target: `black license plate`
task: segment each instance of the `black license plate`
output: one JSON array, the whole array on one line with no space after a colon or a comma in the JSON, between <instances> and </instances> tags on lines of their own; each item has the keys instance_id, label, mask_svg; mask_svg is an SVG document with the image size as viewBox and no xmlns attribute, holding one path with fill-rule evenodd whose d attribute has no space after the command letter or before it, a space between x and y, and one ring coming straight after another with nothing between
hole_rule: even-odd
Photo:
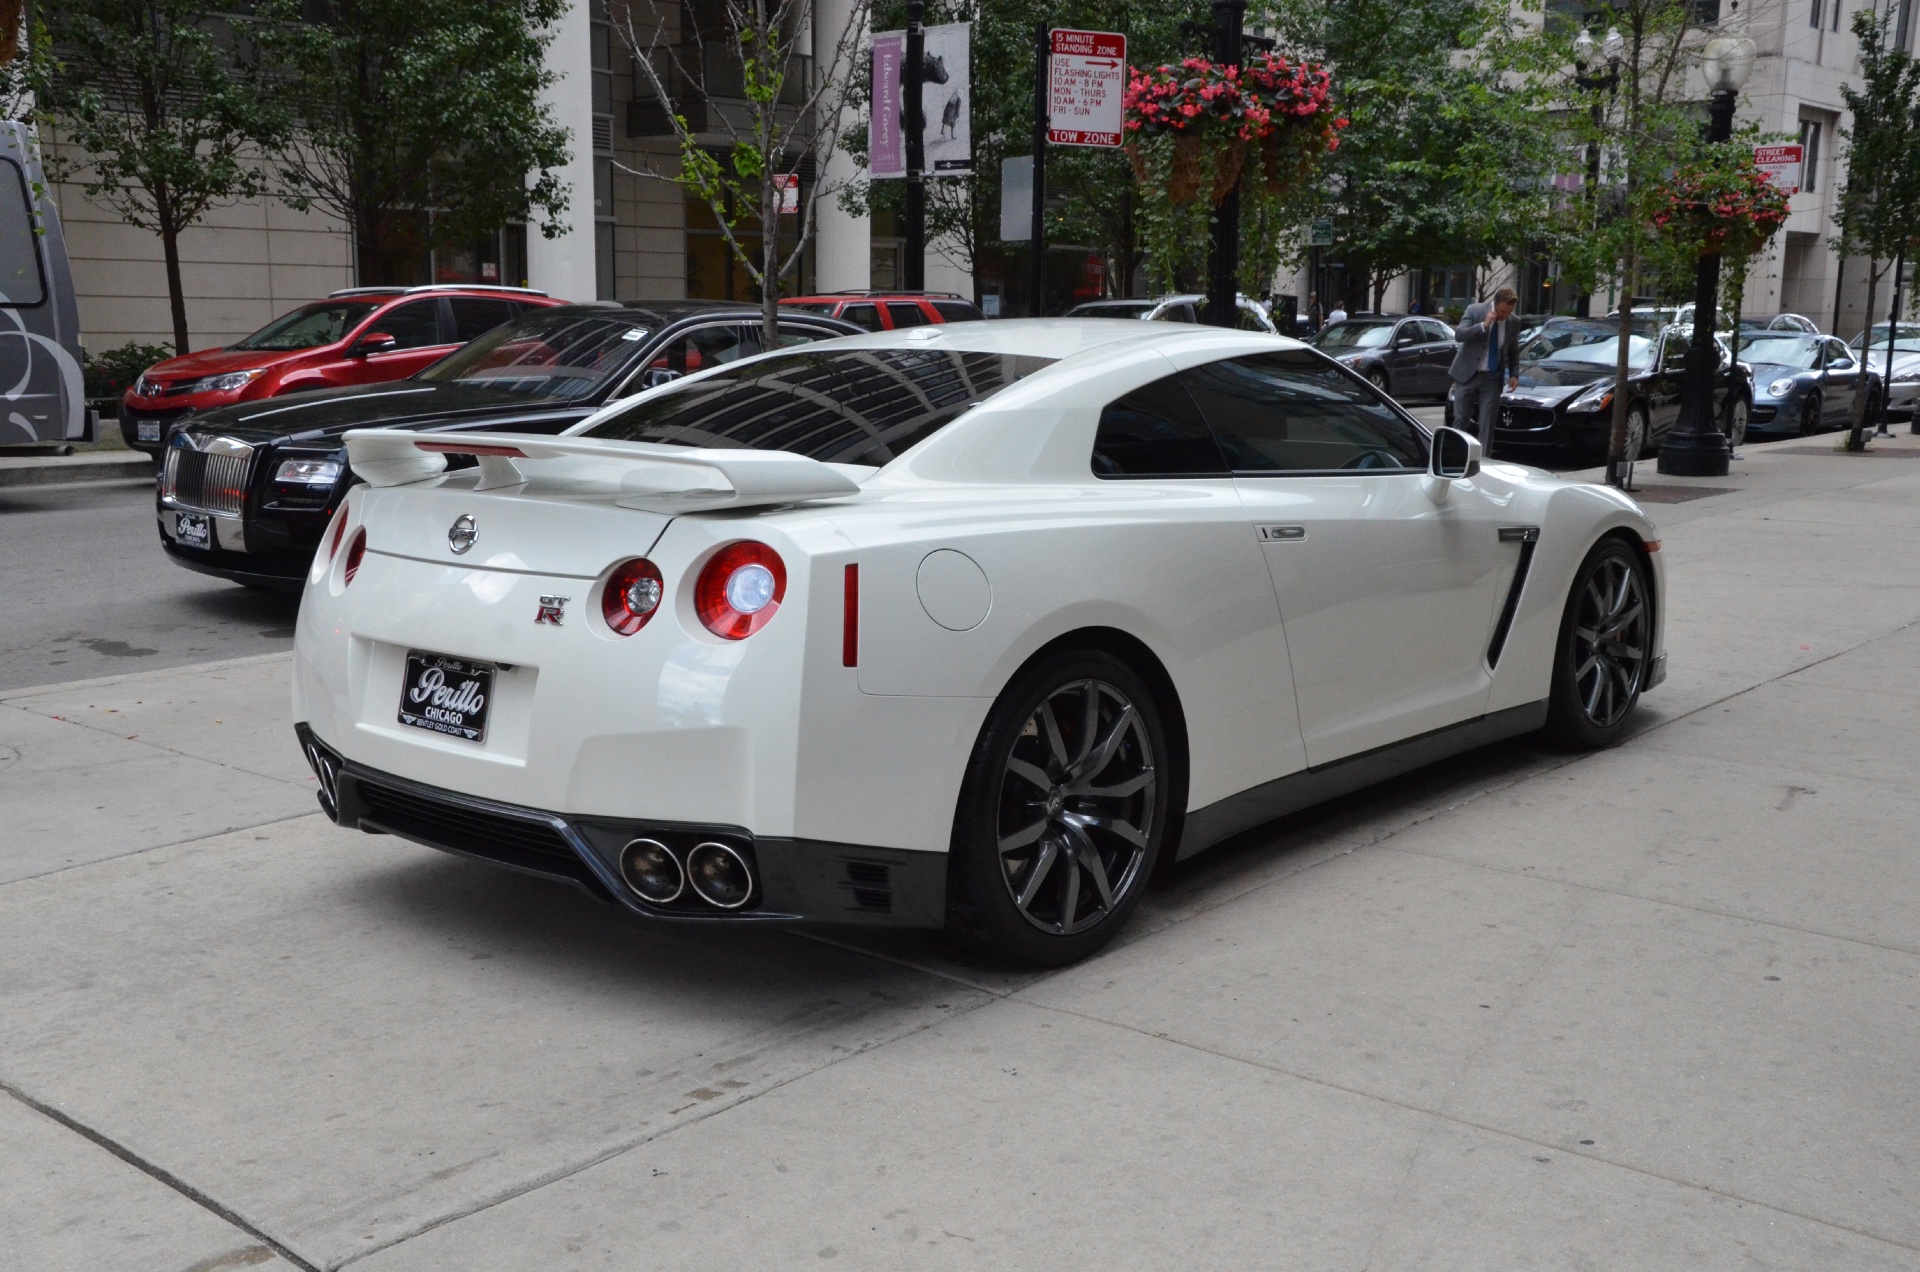
<instances>
[{"instance_id":1,"label":"black license plate","mask_svg":"<svg viewBox=\"0 0 1920 1272\"><path fill-rule=\"evenodd\" d=\"M176 522L176 538L181 546L200 548L209 548L211 544L211 527L210 518L203 514L179 513Z\"/></svg>"},{"instance_id":2,"label":"black license plate","mask_svg":"<svg viewBox=\"0 0 1920 1272\"><path fill-rule=\"evenodd\" d=\"M483 742L495 671L493 666L430 653L409 650L398 713L399 723L475 742Z\"/></svg>"}]
</instances>

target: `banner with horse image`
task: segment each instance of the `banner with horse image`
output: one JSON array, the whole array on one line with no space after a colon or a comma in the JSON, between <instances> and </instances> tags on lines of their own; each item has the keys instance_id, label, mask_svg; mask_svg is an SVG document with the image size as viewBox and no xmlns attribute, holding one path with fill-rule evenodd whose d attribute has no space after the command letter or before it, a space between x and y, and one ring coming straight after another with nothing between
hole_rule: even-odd
<instances>
[{"instance_id":1,"label":"banner with horse image","mask_svg":"<svg viewBox=\"0 0 1920 1272\"><path fill-rule=\"evenodd\" d=\"M928 177L969 176L973 167L970 130L970 23L953 23L923 28L922 101L924 169ZM904 133L906 125L905 96L905 32L876 32L872 38L873 68L870 172L875 179L906 176Z\"/></svg>"}]
</instances>

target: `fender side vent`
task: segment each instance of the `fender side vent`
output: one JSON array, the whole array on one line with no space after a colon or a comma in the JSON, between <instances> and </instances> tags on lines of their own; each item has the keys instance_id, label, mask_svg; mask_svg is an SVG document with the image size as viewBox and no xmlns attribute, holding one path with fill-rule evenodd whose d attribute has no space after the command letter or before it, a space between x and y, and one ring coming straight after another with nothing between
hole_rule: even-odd
<instances>
[{"instance_id":1,"label":"fender side vent","mask_svg":"<svg viewBox=\"0 0 1920 1272\"><path fill-rule=\"evenodd\" d=\"M885 863L847 859L843 859L845 878L840 885L851 894L852 908L868 913L891 913L893 906L890 866Z\"/></svg>"},{"instance_id":2,"label":"fender side vent","mask_svg":"<svg viewBox=\"0 0 1920 1272\"><path fill-rule=\"evenodd\" d=\"M1519 539L1519 555L1510 588L1487 650L1486 660L1489 670L1496 668L1514 621L1536 547L1538 531L1534 529L1534 537ZM1501 529L1502 540L1507 540L1507 529Z\"/></svg>"}]
</instances>

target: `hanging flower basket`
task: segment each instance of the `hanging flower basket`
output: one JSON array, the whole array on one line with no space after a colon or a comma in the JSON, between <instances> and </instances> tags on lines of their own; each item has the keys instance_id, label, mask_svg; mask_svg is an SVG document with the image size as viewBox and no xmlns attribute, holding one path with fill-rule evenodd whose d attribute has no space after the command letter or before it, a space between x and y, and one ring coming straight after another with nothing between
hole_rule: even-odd
<instances>
[{"instance_id":1,"label":"hanging flower basket","mask_svg":"<svg viewBox=\"0 0 1920 1272\"><path fill-rule=\"evenodd\" d=\"M1753 165L1749 156L1739 152L1732 163L1696 165L1678 170L1666 185L1661 206L1652 216L1653 224L1680 248L1700 256L1719 254L1745 260L1760 251L1785 223L1789 208L1789 194Z\"/></svg>"},{"instance_id":2,"label":"hanging flower basket","mask_svg":"<svg viewBox=\"0 0 1920 1272\"><path fill-rule=\"evenodd\" d=\"M1292 63L1270 52L1242 67L1193 58L1148 69L1132 68L1124 100L1126 145L1138 186L1141 232L1153 285L1168 291L1177 286L1180 268L1206 240L1206 215L1237 189L1242 192L1243 262L1255 277L1270 276L1277 264L1280 238L1278 203L1309 175L1315 162L1335 145L1346 120L1333 118L1328 105L1331 77L1317 65Z\"/></svg>"}]
</instances>

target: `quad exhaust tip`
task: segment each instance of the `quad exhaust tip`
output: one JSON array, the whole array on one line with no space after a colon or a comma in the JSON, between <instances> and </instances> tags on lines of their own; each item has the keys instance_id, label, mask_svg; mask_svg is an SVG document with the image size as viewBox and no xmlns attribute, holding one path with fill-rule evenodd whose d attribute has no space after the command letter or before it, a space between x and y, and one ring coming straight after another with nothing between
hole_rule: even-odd
<instances>
[{"instance_id":1,"label":"quad exhaust tip","mask_svg":"<svg viewBox=\"0 0 1920 1272\"><path fill-rule=\"evenodd\" d=\"M621 874L630 889L643 900L655 905L667 905L678 899L685 890L686 876L678 860L666 846L655 840L642 838L631 841L622 849L619 862Z\"/></svg>"},{"instance_id":2,"label":"quad exhaust tip","mask_svg":"<svg viewBox=\"0 0 1920 1272\"><path fill-rule=\"evenodd\" d=\"M742 854L725 843L709 841L700 843L688 854L687 869L694 892L709 904L724 910L737 910L746 904L754 889L753 873Z\"/></svg>"}]
</instances>

